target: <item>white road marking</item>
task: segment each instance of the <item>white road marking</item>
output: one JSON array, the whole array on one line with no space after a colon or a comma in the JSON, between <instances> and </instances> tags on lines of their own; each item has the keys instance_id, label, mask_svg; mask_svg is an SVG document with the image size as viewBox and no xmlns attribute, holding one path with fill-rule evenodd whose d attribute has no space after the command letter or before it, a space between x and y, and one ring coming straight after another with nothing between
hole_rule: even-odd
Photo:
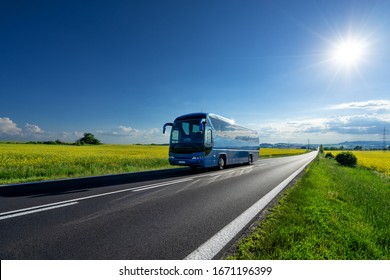
<instances>
[{"instance_id":1,"label":"white road marking","mask_svg":"<svg viewBox=\"0 0 390 280\"><path fill-rule=\"evenodd\" d=\"M260 213L271 200L293 180L314 158L314 156L311 160L306 163L292 174L286 179L264 196L239 216L195 250L184 259L188 260L211 260L249 223Z\"/></svg>"},{"instance_id":2,"label":"white road marking","mask_svg":"<svg viewBox=\"0 0 390 280\"><path fill-rule=\"evenodd\" d=\"M202 175L194 176L187 178L179 179L166 182L158 183L126 189L104 193L85 197L68 200L47 204L31 207L9 211L0 213L0 220L26 215L49 210L76 204L80 201L86 200L124 192L137 192L161 187L179 183L183 182L192 181L195 179L205 177L207 176L214 177L211 182L215 181L223 175L230 175L236 171L234 170L229 170L227 171L222 171L211 174ZM247 168L242 168L241 171Z\"/></svg>"},{"instance_id":3,"label":"white road marking","mask_svg":"<svg viewBox=\"0 0 390 280\"><path fill-rule=\"evenodd\" d=\"M183 182L192 181L195 179L205 177L213 177L212 182L216 180L223 175L228 175L230 178L236 170L228 170L226 171L221 171L211 174L200 175L182 179L174 180L166 182L158 183L142 186L126 189L100 194L79 198L47 204L31 207L9 211L0 213L0 220L2 220L19 216L40 212L63 207L70 206L76 204L80 201L110 195L125 192L136 192L166 186ZM241 176L244 170L246 171L247 167L244 167L237 170L241 170ZM251 167L250 171L244 173L249 173L253 169Z\"/></svg>"},{"instance_id":4,"label":"white road marking","mask_svg":"<svg viewBox=\"0 0 390 280\"><path fill-rule=\"evenodd\" d=\"M138 187L109 192L85 197L68 200L32 207L26 208L0 213L0 220L19 216L48 210L71 205L76 204L80 201L100 197L106 196L119 193L126 192L134 192L139 191L166 186L187 181L192 181L192 178L184 178L186 179L181 179L165 182L152 184Z\"/></svg>"},{"instance_id":5,"label":"white road marking","mask_svg":"<svg viewBox=\"0 0 390 280\"><path fill-rule=\"evenodd\" d=\"M0 214L0 220L2 220L16 217L25 215L37 213L39 212L46 211L63 207L65 207L73 205L78 204L78 202L72 202L70 203L65 203L51 206L47 207L40 207L42 208L35 207L36 209L29 210L25 211L22 210L24 209L14 211L12 211L16 213L6 215L2 215L5 213Z\"/></svg>"},{"instance_id":6,"label":"white road marking","mask_svg":"<svg viewBox=\"0 0 390 280\"><path fill-rule=\"evenodd\" d=\"M216 171L209 174L195 175L191 176L191 178L196 178L211 177L225 175L230 175L240 170L251 170L248 173L253 170L251 169L253 168L243 167L245 168L241 168L222 171Z\"/></svg>"},{"instance_id":7,"label":"white road marking","mask_svg":"<svg viewBox=\"0 0 390 280\"><path fill-rule=\"evenodd\" d=\"M192 181L194 179L188 178L187 179L183 179L174 181L171 181L169 184L165 183L158 184L154 185L140 187L132 189L133 192L144 191L144 190L156 188L172 184L174 184L188 181Z\"/></svg>"}]
</instances>

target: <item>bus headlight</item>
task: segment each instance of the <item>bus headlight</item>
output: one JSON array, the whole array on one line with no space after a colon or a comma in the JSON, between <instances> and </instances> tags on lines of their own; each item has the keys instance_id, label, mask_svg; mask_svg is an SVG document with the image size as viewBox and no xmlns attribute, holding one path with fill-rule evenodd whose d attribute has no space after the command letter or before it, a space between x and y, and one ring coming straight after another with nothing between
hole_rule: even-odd
<instances>
[{"instance_id":1,"label":"bus headlight","mask_svg":"<svg viewBox=\"0 0 390 280\"><path fill-rule=\"evenodd\" d=\"M199 160L204 158L204 156L195 156L191 158L194 160Z\"/></svg>"}]
</instances>

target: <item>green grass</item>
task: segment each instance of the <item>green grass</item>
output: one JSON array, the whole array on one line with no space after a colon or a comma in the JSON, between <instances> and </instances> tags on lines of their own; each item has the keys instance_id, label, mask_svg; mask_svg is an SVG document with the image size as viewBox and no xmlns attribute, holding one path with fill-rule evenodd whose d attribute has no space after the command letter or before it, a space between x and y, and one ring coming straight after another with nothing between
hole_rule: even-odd
<instances>
[{"instance_id":1,"label":"green grass","mask_svg":"<svg viewBox=\"0 0 390 280\"><path fill-rule=\"evenodd\" d=\"M235 255L229 258L233 259L250 259L319 260L328 259L343 260L390 259L390 178L380 174L359 167L355 168L341 167L335 160L320 158L319 162L312 163L295 186L285 191L279 204L270 210L272 211L248 237L240 241Z\"/></svg>"}]
</instances>

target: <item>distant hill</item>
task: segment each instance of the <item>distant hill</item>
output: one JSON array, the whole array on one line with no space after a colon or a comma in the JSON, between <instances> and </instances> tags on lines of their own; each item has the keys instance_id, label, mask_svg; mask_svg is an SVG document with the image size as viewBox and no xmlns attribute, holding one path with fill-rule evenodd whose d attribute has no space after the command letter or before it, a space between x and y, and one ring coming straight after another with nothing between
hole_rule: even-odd
<instances>
[{"instance_id":1,"label":"distant hill","mask_svg":"<svg viewBox=\"0 0 390 280\"><path fill-rule=\"evenodd\" d=\"M383 147L383 142L381 141L346 141L335 144L329 145L330 146L337 147L343 146L346 149L352 149L357 146L360 146L364 148L362 149L382 149ZM327 145L324 145L324 147L328 147L329 146ZM388 146L389 144L385 145Z\"/></svg>"},{"instance_id":2,"label":"distant hill","mask_svg":"<svg viewBox=\"0 0 390 280\"><path fill-rule=\"evenodd\" d=\"M381 141L345 141L340 143L332 144L323 144L324 149L325 148L338 148L342 146L345 149L353 149L357 146L361 146L364 149L382 149L383 147L383 142ZM259 148L307 148L307 142L306 144L302 143L277 143L273 144L269 143L261 143ZM316 148L321 144L312 143L314 144L310 144L310 148ZM390 143L388 141L385 147L389 147Z\"/></svg>"},{"instance_id":3,"label":"distant hill","mask_svg":"<svg viewBox=\"0 0 390 280\"><path fill-rule=\"evenodd\" d=\"M290 148L298 149L303 148L307 148L307 144L295 143L277 143L273 144L269 143L261 143L260 146L260 148L285 148L283 149ZM316 148L320 145L318 144L310 144L310 148Z\"/></svg>"}]
</instances>

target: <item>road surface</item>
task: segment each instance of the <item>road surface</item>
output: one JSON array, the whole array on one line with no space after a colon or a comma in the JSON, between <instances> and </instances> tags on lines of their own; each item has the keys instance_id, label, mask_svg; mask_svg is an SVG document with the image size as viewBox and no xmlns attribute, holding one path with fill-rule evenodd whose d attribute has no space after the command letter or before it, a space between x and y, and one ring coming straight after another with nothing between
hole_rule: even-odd
<instances>
[{"instance_id":1,"label":"road surface","mask_svg":"<svg viewBox=\"0 0 390 280\"><path fill-rule=\"evenodd\" d=\"M283 181L289 181L305 165L315 157L316 151L308 154L281 158L261 159L253 165L231 167L221 171L213 170L202 170L194 173L186 169L176 169L171 171L144 173L124 183L115 182L101 186L88 186L72 187L67 191L63 189L37 192L21 192L9 195L0 192L0 259L7 259L158 259L213 258L226 245L224 239L226 226L238 228L234 221L240 220L243 214ZM209 250L208 246L214 246L216 242L220 243L211 254L202 256L202 250ZM226 237L227 243L232 238Z\"/></svg>"}]
</instances>

